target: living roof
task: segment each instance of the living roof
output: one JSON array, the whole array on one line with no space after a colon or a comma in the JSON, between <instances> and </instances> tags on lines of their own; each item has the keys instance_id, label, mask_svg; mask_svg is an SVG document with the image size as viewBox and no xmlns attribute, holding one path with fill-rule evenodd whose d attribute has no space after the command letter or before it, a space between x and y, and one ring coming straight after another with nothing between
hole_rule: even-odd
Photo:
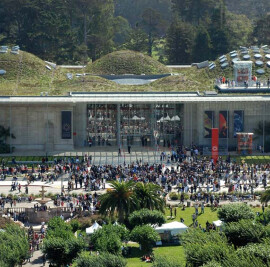
<instances>
[{"instance_id":1,"label":"living roof","mask_svg":"<svg viewBox=\"0 0 270 267\"><path fill-rule=\"evenodd\" d=\"M201 92L214 90L214 81L218 76L223 75L232 79L233 72L232 63L227 69L222 70L218 61L215 61L217 66L214 70L204 69L198 69L194 67L171 69L151 58L137 52L127 51L123 51L115 52L104 57L94 63L89 63L86 68L78 70L69 70L63 69L58 66L55 68L47 69L44 61L30 53L20 51L19 55L14 55L9 52L5 54L0 54L0 68L8 71L5 75L0 76L0 95L8 96L15 95L40 95L41 92L48 92L49 95L65 95L70 92L169 92L192 92L197 91ZM173 73L174 75L159 79L149 84L143 85L120 85L112 81L100 77L95 74L120 74L124 72L126 73L143 74L150 74ZM70 72L73 73L73 79L69 80L65 75ZM262 77L267 77L270 73L270 69L266 68L266 74ZM76 73L80 72L81 76L76 77ZM83 73L90 74L84 77Z\"/></svg>"}]
</instances>

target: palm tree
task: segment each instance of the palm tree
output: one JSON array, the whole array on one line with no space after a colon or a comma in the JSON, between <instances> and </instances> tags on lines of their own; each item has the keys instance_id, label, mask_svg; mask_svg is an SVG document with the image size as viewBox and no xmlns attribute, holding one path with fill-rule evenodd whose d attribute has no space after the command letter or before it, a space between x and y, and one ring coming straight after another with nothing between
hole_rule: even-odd
<instances>
[{"instance_id":1,"label":"palm tree","mask_svg":"<svg viewBox=\"0 0 270 267\"><path fill-rule=\"evenodd\" d=\"M139 202L140 208L146 208L152 210L156 209L157 210L164 212L165 202L163 198L161 197L159 193L161 190L160 186L157 185L152 183L144 183L140 182L136 184L135 189L135 193L137 198Z\"/></svg>"},{"instance_id":2,"label":"palm tree","mask_svg":"<svg viewBox=\"0 0 270 267\"><path fill-rule=\"evenodd\" d=\"M132 212L138 207L135 193L134 192L134 183L133 181L125 182L120 182L114 181L109 184L113 187L110 189L104 194L99 197L100 203L100 207L99 211L101 214L113 216L116 212L118 215L118 219L120 223L123 223L125 218L127 218L131 212Z\"/></svg>"},{"instance_id":3,"label":"palm tree","mask_svg":"<svg viewBox=\"0 0 270 267\"><path fill-rule=\"evenodd\" d=\"M261 197L261 201L262 203L266 203L267 204L270 200L270 189L267 189L266 191L262 193Z\"/></svg>"}]
</instances>

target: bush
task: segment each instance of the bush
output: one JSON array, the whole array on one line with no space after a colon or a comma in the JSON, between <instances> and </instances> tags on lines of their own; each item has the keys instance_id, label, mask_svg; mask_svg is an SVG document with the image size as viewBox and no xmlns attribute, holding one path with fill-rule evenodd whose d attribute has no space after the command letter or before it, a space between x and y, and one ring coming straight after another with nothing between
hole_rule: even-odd
<instances>
[{"instance_id":1,"label":"bush","mask_svg":"<svg viewBox=\"0 0 270 267\"><path fill-rule=\"evenodd\" d=\"M200 266L209 262L213 261L217 262L221 262L229 257L233 252L234 254L234 249L226 243L226 237L218 232L214 232L204 233L200 230L196 229L193 229L181 235L181 239L183 243L187 262L187 266Z\"/></svg>"},{"instance_id":2,"label":"bush","mask_svg":"<svg viewBox=\"0 0 270 267\"><path fill-rule=\"evenodd\" d=\"M128 240L128 231L122 226L116 226L109 224L111 225L105 225L100 229L93 233L91 237L91 242L95 249L95 250L112 253L113 254L121 254L121 251L122 241L127 240Z\"/></svg>"},{"instance_id":3,"label":"bush","mask_svg":"<svg viewBox=\"0 0 270 267\"><path fill-rule=\"evenodd\" d=\"M142 210L135 211L128 217L130 224L134 227L138 225L142 225L149 224L154 225L152 224L157 224L160 226L166 222L164 215L159 211L153 210L155 211L152 211L148 209L140 209Z\"/></svg>"},{"instance_id":4,"label":"bush","mask_svg":"<svg viewBox=\"0 0 270 267\"><path fill-rule=\"evenodd\" d=\"M90 255L89 252L82 252L74 262L74 266L79 267L126 267L127 265L125 259L120 256L114 255L107 253L103 253L97 256L93 255Z\"/></svg>"},{"instance_id":5,"label":"bush","mask_svg":"<svg viewBox=\"0 0 270 267\"><path fill-rule=\"evenodd\" d=\"M49 221L47 231L46 237L43 244L43 252L47 254L47 257L50 261L58 266L66 265L72 262L73 259L84 249L85 245L84 240L75 238L74 234L73 234L71 225L66 223L59 217L55 217Z\"/></svg>"},{"instance_id":6,"label":"bush","mask_svg":"<svg viewBox=\"0 0 270 267\"><path fill-rule=\"evenodd\" d=\"M147 253L152 251L152 247L153 243L159 240L159 236L157 232L150 226L146 225L142 225L144 226L136 226L132 231L130 235L130 239L135 242L139 243L141 245L141 249L145 252Z\"/></svg>"},{"instance_id":7,"label":"bush","mask_svg":"<svg viewBox=\"0 0 270 267\"><path fill-rule=\"evenodd\" d=\"M183 265L172 259L167 258L169 257L165 257L157 256L159 257L155 257L155 259L153 263L152 267L182 267Z\"/></svg>"},{"instance_id":8,"label":"bush","mask_svg":"<svg viewBox=\"0 0 270 267\"><path fill-rule=\"evenodd\" d=\"M270 266L270 245L264 244L251 244L237 250L237 252L236 252L239 257L246 258L250 256L256 257L257 258L264 262L265 265Z\"/></svg>"},{"instance_id":9,"label":"bush","mask_svg":"<svg viewBox=\"0 0 270 267\"><path fill-rule=\"evenodd\" d=\"M74 233L79 229L80 229L80 224L78 220L76 219L74 219L70 221L70 225L72 229L73 234Z\"/></svg>"},{"instance_id":10,"label":"bush","mask_svg":"<svg viewBox=\"0 0 270 267\"><path fill-rule=\"evenodd\" d=\"M243 219L249 219L251 220L255 218L255 215L251 208L249 207L245 204L227 204L229 205L224 205L219 209L218 210L218 218L226 223L231 222L235 222L239 221Z\"/></svg>"},{"instance_id":11,"label":"bush","mask_svg":"<svg viewBox=\"0 0 270 267\"><path fill-rule=\"evenodd\" d=\"M174 192L170 192L172 193L169 193L169 198L172 200L178 200L179 198L178 194Z\"/></svg>"},{"instance_id":12,"label":"bush","mask_svg":"<svg viewBox=\"0 0 270 267\"><path fill-rule=\"evenodd\" d=\"M12 266L16 266L22 263L27 256L29 247L27 237L25 231L18 226L17 225L9 224L5 229L5 231L1 232L0 233L0 266L6 266L10 267Z\"/></svg>"},{"instance_id":13,"label":"bush","mask_svg":"<svg viewBox=\"0 0 270 267\"><path fill-rule=\"evenodd\" d=\"M236 246L244 246L249 243L257 243L262 242L263 238L267 237L268 233L267 232L267 227L266 227L259 223L255 224L250 220L241 220L238 222L234 222L228 223L225 225L224 232L227 237L229 242L230 242Z\"/></svg>"},{"instance_id":14,"label":"bush","mask_svg":"<svg viewBox=\"0 0 270 267\"><path fill-rule=\"evenodd\" d=\"M75 237L68 239L61 238L57 237L58 238L45 238L42 251L47 255L47 259L58 266L66 265L72 262L73 259L77 257L78 253L80 253L84 247L84 242L80 239L76 239Z\"/></svg>"}]
</instances>

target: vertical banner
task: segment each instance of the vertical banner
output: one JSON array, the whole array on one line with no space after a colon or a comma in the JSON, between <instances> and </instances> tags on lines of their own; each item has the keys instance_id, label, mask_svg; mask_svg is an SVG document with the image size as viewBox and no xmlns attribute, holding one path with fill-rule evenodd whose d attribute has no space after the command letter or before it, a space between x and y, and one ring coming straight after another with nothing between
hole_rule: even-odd
<instances>
[{"instance_id":1,"label":"vertical banner","mask_svg":"<svg viewBox=\"0 0 270 267\"><path fill-rule=\"evenodd\" d=\"M238 111L234 111L234 137L238 136L237 135L237 133L240 133L244 131L244 111L242 110L236 110Z\"/></svg>"},{"instance_id":2,"label":"vertical banner","mask_svg":"<svg viewBox=\"0 0 270 267\"><path fill-rule=\"evenodd\" d=\"M205 111L204 114L204 138L211 138L212 136L212 129L214 125L214 111Z\"/></svg>"},{"instance_id":3,"label":"vertical banner","mask_svg":"<svg viewBox=\"0 0 270 267\"><path fill-rule=\"evenodd\" d=\"M214 161L214 163L215 165L218 159L219 153L218 149L219 151L219 129L217 128L213 128L212 131L212 157Z\"/></svg>"},{"instance_id":4,"label":"vertical banner","mask_svg":"<svg viewBox=\"0 0 270 267\"><path fill-rule=\"evenodd\" d=\"M220 111L219 114L219 138L228 138L228 111Z\"/></svg>"},{"instance_id":5,"label":"vertical banner","mask_svg":"<svg viewBox=\"0 0 270 267\"><path fill-rule=\"evenodd\" d=\"M72 139L72 126L71 122L72 116L71 111L62 111L62 128L61 126L62 132L62 139Z\"/></svg>"}]
</instances>

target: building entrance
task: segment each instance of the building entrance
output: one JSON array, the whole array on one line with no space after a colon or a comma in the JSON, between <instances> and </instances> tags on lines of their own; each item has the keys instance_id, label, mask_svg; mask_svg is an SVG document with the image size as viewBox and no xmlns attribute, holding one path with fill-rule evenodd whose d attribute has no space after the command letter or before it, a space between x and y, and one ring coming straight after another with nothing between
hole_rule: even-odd
<instances>
[{"instance_id":1,"label":"building entrance","mask_svg":"<svg viewBox=\"0 0 270 267\"><path fill-rule=\"evenodd\" d=\"M158 147L156 146L167 147L177 145L182 143L183 122L183 104L148 104L140 103L138 104L89 104L87 107L87 138L89 146L114 146L123 147L127 146L144 147Z\"/></svg>"}]
</instances>

